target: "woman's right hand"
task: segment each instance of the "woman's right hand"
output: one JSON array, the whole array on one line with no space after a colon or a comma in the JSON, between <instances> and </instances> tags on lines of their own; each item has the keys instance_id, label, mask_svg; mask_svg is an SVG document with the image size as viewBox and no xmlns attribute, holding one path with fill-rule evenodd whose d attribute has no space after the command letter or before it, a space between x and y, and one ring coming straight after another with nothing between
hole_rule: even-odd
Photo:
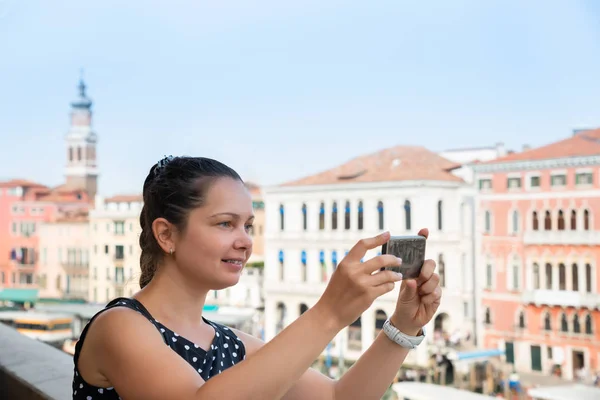
<instances>
[{"instance_id":1,"label":"woman's right hand","mask_svg":"<svg viewBox=\"0 0 600 400\"><path fill-rule=\"evenodd\" d=\"M389 231L375 237L363 239L357 242L336 268L325 291L315 306L335 320L340 329L344 328L354 322L365 310L369 308L375 299L393 290L396 282L402 279L401 274L387 270L379 271L384 267L392 267L401 265L401 260L393 255L379 255L365 262L361 262L367 251L382 245L388 241L390 237Z\"/></svg>"}]
</instances>

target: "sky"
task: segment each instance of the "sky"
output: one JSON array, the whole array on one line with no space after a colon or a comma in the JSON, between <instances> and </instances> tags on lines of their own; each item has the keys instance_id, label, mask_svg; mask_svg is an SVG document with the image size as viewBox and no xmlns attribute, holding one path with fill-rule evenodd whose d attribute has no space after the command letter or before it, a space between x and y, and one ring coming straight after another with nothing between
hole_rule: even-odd
<instances>
[{"instance_id":1,"label":"sky","mask_svg":"<svg viewBox=\"0 0 600 400\"><path fill-rule=\"evenodd\" d=\"M518 151L525 144L538 146L570 136L573 129L599 127L600 59L600 3L593 0L438 0L322 1L228 0L210 1L106 0L99 2L60 0L0 0L0 179L26 178L53 186L62 182L66 162L65 135L68 131L70 107L82 68L93 106L93 127L98 136L99 189L102 195L140 192L149 167L165 155L192 155L216 158L235 168L246 179L265 185L274 185L328 169L357 156L395 145L422 145L436 152L452 148L488 146L501 142Z\"/></svg>"}]
</instances>

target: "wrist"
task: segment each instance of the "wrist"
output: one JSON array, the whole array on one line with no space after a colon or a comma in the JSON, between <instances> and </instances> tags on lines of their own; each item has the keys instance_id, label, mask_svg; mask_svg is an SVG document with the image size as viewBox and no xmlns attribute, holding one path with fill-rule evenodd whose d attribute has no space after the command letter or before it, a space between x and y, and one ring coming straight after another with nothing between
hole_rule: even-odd
<instances>
[{"instance_id":1,"label":"wrist","mask_svg":"<svg viewBox=\"0 0 600 400\"><path fill-rule=\"evenodd\" d=\"M331 311L328 307L324 306L321 302L317 302L312 308L307 311L312 311L316 320L319 325L324 328L328 332L332 332L336 334L346 326L337 316L334 312Z\"/></svg>"},{"instance_id":2,"label":"wrist","mask_svg":"<svg viewBox=\"0 0 600 400\"><path fill-rule=\"evenodd\" d=\"M395 314L394 314L389 318L392 325L398 329L398 330L406 335L411 336L417 336L421 333L422 327L415 327L405 323L404 321Z\"/></svg>"}]
</instances>

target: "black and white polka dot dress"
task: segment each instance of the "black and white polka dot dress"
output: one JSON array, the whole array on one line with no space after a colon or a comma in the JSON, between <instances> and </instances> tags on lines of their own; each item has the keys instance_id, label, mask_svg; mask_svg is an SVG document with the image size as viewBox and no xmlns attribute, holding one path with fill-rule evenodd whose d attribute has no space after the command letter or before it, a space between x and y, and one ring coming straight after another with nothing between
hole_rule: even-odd
<instances>
[{"instance_id":1,"label":"black and white polka dot dress","mask_svg":"<svg viewBox=\"0 0 600 400\"><path fill-rule=\"evenodd\" d=\"M79 373L77 363L82 345L90 325L100 313L114 307L126 307L134 310L145 316L162 334L165 344L185 360L196 370L205 381L245 359L245 348L241 340L228 328L222 325L203 319L215 329L215 336L209 349L203 349L194 343L172 331L155 319L151 315L141 303L135 299L125 298L118 298L108 303L105 308L95 315L85 327L75 348L74 359L73 400L114 399L121 399L114 388L100 388L86 383Z\"/></svg>"}]
</instances>

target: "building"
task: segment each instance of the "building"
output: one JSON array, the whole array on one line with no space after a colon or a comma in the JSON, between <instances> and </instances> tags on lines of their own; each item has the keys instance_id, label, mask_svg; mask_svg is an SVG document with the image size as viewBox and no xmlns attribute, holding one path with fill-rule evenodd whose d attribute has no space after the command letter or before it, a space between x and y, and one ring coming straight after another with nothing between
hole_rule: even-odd
<instances>
[{"instance_id":1,"label":"building","mask_svg":"<svg viewBox=\"0 0 600 400\"><path fill-rule=\"evenodd\" d=\"M0 182L0 287L29 289L37 288L35 276L39 265L39 227L42 223L54 220L63 214L90 207L96 190L97 173L95 162L96 146L96 136L91 130L91 101L86 97L84 84L82 80L79 85L79 98L72 103L71 126L66 137L67 157L66 183L52 188L35 182L19 179ZM15 299L21 303L21 298L15 290ZM9 297L4 301L12 301Z\"/></svg>"},{"instance_id":2,"label":"building","mask_svg":"<svg viewBox=\"0 0 600 400\"><path fill-rule=\"evenodd\" d=\"M89 281L88 283L90 238L88 215L88 210L84 209L64 214L52 221L41 224L39 232L40 264L38 274L39 297L44 298L67 299L80 299L87 300L89 293Z\"/></svg>"},{"instance_id":3,"label":"building","mask_svg":"<svg viewBox=\"0 0 600 400\"><path fill-rule=\"evenodd\" d=\"M89 301L96 303L105 303L117 297L124 296L130 296L139 290L140 264L141 249L139 243L139 236L141 232L139 218L143 203L142 195L122 195L104 199L100 196L96 196L96 208L89 213L90 234L89 277Z\"/></svg>"},{"instance_id":4,"label":"building","mask_svg":"<svg viewBox=\"0 0 600 400\"><path fill-rule=\"evenodd\" d=\"M506 361L515 365L516 370L549 374L557 371L570 380L583 370L589 374L600 367L600 326L597 265L600 257L600 221L595 218L600 212L600 130L576 131L571 137L545 146L507 155L496 160L473 165L479 191L478 214L478 234L482 235L479 245L483 309L482 313L486 345L506 350Z\"/></svg>"},{"instance_id":5,"label":"building","mask_svg":"<svg viewBox=\"0 0 600 400\"><path fill-rule=\"evenodd\" d=\"M248 263L260 263L264 261L264 229L265 219L264 204L261 187L252 183L245 183L251 195L253 203L253 207L255 218L253 224L253 228L251 232L253 240L253 253Z\"/></svg>"},{"instance_id":6,"label":"building","mask_svg":"<svg viewBox=\"0 0 600 400\"><path fill-rule=\"evenodd\" d=\"M430 324L426 343L410 354L407 363L425 365L436 338L453 336L472 339L476 333L473 276L474 271L473 200L474 191L471 185L455 174L461 166L422 147L398 146L354 159L335 168L292 182L264 189L266 217L265 254L265 330L267 341L318 301L337 265L357 240L389 230L394 235L413 235L426 226L430 231L426 257L436 259L444 290L444 299L438 313ZM397 289L377 300L358 320L340 333L326 351L326 355L354 361L372 342L386 319L394 310L398 293ZM379 252L374 249L365 258L371 258ZM446 265L453 271L447 274Z\"/></svg>"}]
</instances>

